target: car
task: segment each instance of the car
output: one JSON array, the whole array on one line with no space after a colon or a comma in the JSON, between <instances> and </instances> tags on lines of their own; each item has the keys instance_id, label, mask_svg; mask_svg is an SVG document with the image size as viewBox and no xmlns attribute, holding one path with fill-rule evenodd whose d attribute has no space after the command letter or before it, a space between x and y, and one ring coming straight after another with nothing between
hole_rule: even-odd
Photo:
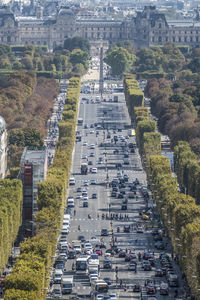
<instances>
[{"instance_id":1,"label":"car","mask_svg":"<svg viewBox=\"0 0 200 300\"><path fill-rule=\"evenodd\" d=\"M95 253L101 256L103 255L103 253L101 249L97 249L96 248Z\"/></svg>"},{"instance_id":2,"label":"car","mask_svg":"<svg viewBox=\"0 0 200 300\"><path fill-rule=\"evenodd\" d=\"M87 194L83 196L82 195L82 199L85 201L89 200L88 199L88 195Z\"/></svg>"},{"instance_id":3,"label":"car","mask_svg":"<svg viewBox=\"0 0 200 300\"><path fill-rule=\"evenodd\" d=\"M135 153L135 149L133 148L131 148L130 151L130 153Z\"/></svg>"},{"instance_id":4,"label":"car","mask_svg":"<svg viewBox=\"0 0 200 300\"><path fill-rule=\"evenodd\" d=\"M95 157L95 153L93 152L91 152L89 156L91 157Z\"/></svg>"},{"instance_id":5,"label":"car","mask_svg":"<svg viewBox=\"0 0 200 300\"><path fill-rule=\"evenodd\" d=\"M78 187L77 190L77 192L82 192L82 188L80 187Z\"/></svg>"},{"instance_id":6,"label":"car","mask_svg":"<svg viewBox=\"0 0 200 300\"><path fill-rule=\"evenodd\" d=\"M90 130L90 134L93 134L94 132L94 130Z\"/></svg>"},{"instance_id":7,"label":"car","mask_svg":"<svg viewBox=\"0 0 200 300\"><path fill-rule=\"evenodd\" d=\"M84 184L83 182L84 186L88 186L89 185L88 180L84 180Z\"/></svg>"},{"instance_id":8,"label":"car","mask_svg":"<svg viewBox=\"0 0 200 300\"><path fill-rule=\"evenodd\" d=\"M83 142L83 146L87 146L89 144L87 142Z\"/></svg>"},{"instance_id":9,"label":"car","mask_svg":"<svg viewBox=\"0 0 200 300\"><path fill-rule=\"evenodd\" d=\"M117 297L116 293L112 293L108 294L110 295L110 300L117 300Z\"/></svg>"},{"instance_id":10,"label":"car","mask_svg":"<svg viewBox=\"0 0 200 300\"><path fill-rule=\"evenodd\" d=\"M84 127L84 129L88 129L89 128L88 124L85 124Z\"/></svg>"},{"instance_id":11,"label":"car","mask_svg":"<svg viewBox=\"0 0 200 300\"><path fill-rule=\"evenodd\" d=\"M108 236L108 229L102 229L101 232L101 236Z\"/></svg>"},{"instance_id":12,"label":"car","mask_svg":"<svg viewBox=\"0 0 200 300\"><path fill-rule=\"evenodd\" d=\"M169 288L167 283L163 282L161 282L160 287L160 295L168 295L169 293Z\"/></svg>"},{"instance_id":13,"label":"car","mask_svg":"<svg viewBox=\"0 0 200 300\"><path fill-rule=\"evenodd\" d=\"M82 155L82 159L87 159L88 158L87 155Z\"/></svg>"},{"instance_id":14,"label":"car","mask_svg":"<svg viewBox=\"0 0 200 300\"><path fill-rule=\"evenodd\" d=\"M127 204L122 204L121 206L121 210L127 210Z\"/></svg>"},{"instance_id":15,"label":"car","mask_svg":"<svg viewBox=\"0 0 200 300\"><path fill-rule=\"evenodd\" d=\"M149 279L145 281L146 290L147 294L152 294L152 295L156 294L156 288L155 284L153 280L149 280Z\"/></svg>"},{"instance_id":16,"label":"car","mask_svg":"<svg viewBox=\"0 0 200 300\"><path fill-rule=\"evenodd\" d=\"M104 295L102 294L97 294L96 299L97 300L103 300L104 299Z\"/></svg>"},{"instance_id":17,"label":"car","mask_svg":"<svg viewBox=\"0 0 200 300\"><path fill-rule=\"evenodd\" d=\"M124 197L123 193L120 192L118 195L118 199L123 199Z\"/></svg>"},{"instance_id":18,"label":"car","mask_svg":"<svg viewBox=\"0 0 200 300\"><path fill-rule=\"evenodd\" d=\"M89 277L90 281L90 284L93 280L94 281L98 280L98 275L91 274L93 275Z\"/></svg>"},{"instance_id":19,"label":"car","mask_svg":"<svg viewBox=\"0 0 200 300\"><path fill-rule=\"evenodd\" d=\"M69 185L75 185L75 178L74 177L70 177L69 181Z\"/></svg>"},{"instance_id":20,"label":"car","mask_svg":"<svg viewBox=\"0 0 200 300\"><path fill-rule=\"evenodd\" d=\"M90 149L95 149L95 144L91 144L90 147Z\"/></svg>"},{"instance_id":21,"label":"car","mask_svg":"<svg viewBox=\"0 0 200 300\"><path fill-rule=\"evenodd\" d=\"M105 259L103 263L103 268L108 269L112 269L112 263L110 259Z\"/></svg>"},{"instance_id":22,"label":"car","mask_svg":"<svg viewBox=\"0 0 200 300\"><path fill-rule=\"evenodd\" d=\"M129 143L128 146L130 149L133 148L134 148L134 144L133 143Z\"/></svg>"},{"instance_id":23,"label":"car","mask_svg":"<svg viewBox=\"0 0 200 300\"><path fill-rule=\"evenodd\" d=\"M83 207L88 207L88 202L86 201L83 202Z\"/></svg>"},{"instance_id":24,"label":"car","mask_svg":"<svg viewBox=\"0 0 200 300\"><path fill-rule=\"evenodd\" d=\"M156 269L155 272L155 277L162 277L163 275L163 273L161 269Z\"/></svg>"},{"instance_id":25,"label":"car","mask_svg":"<svg viewBox=\"0 0 200 300\"><path fill-rule=\"evenodd\" d=\"M70 250L68 253L68 259L72 259L76 258L76 251Z\"/></svg>"},{"instance_id":26,"label":"car","mask_svg":"<svg viewBox=\"0 0 200 300\"><path fill-rule=\"evenodd\" d=\"M137 226L137 231L136 229L137 233L143 233L144 231L143 226Z\"/></svg>"},{"instance_id":27,"label":"car","mask_svg":"<svg viewBox=\"0 0 200 300\"><path fill-rule=\"evenodd\" d=\"M119 251L119 257L121 258L125 258L126 254L126 250L122 249Z\"/></svg>"},{"instance_id":28,"label":"car","mask_svg":"<svg viewBox=\"0 0 200 300\"><path fill-rule=\"evenodd\" d=\"M126 233L129 233L131 228L130 225L124 225L123 231Z\"/></svg>"},{"instance_id":29,"label":"car","mask_svg":"<svg viewBox=\"0 0 200 300\"><path fill-rule=\"evenodd\" d=\"M117 192L113 191L111 193L111 197L116 197L117 196Z\"/></svg>"},{"instance_id":30,"label":"car","mask_svg":"<svg viewBox=\"0 0 200 300\"><path fill-rule=\"evenodd\" d=\"M90 183L91 185L95 185L96 183L96 179L91 179Z\"/></svg>"},{"instance_id":31,"label":"car","mask_svg":"<svg viewBox=\"0 0 200 300\"><path fill-rule=\"evenodd\" d=\"M160 234L156 234L155 236L154 234L154 238L153 236L154 241L162 241L163 239L161 235Z\"/></svg>"},{"instance_id":32,"label":"car","mask_svg":"<svg viewBox=\"0 0 200 300\"><path fill-rule=\"evenodd\" d=\"M152 267L149 261L146 261L143 265L144 271L151 271L152 269Z\"/></svg>"},{"instance_id":33,"label":"car","mask_svg":"<svg viewBox=\"0 0 200 300\"><path fill-rule=\"evenodd\" d=\"M57 298L55 299L61 298L62 294L61 288L60 284L54 284L53 286L52 293L53 297Z\"/></svg>"},{"instance_id":34,"label":"car","mask_svg":"<svg viewBox=\"0 0 200 300\"><path fill-rule=\"evenodd\" d=\"M88 165L93 165L93 162L92 161L88 161Z\"/></svg>"},{"instance_id":35,"label":"car","mask_svg":"<svg viewBox=\"0 0 200 300\"><path fill-rule=\"evenodd\" d=\"M110 278L109 277L105 277L103 280L109 285L111 285L112 282Z\"/></svg>"},{"instance_id":36,"label":"car","mask_svg":"<svg viewBox=\"0 0 200 300\"><path fill-rule=\"evenodd\" d=\"M165 248L165 246L163 242L161 241L157 241L155 244L155 248L159 250L164 250Z\"/></svg>"},{"instance_id":37,"label":"car","mask_svg":"<svg viewBox=\"0 0 200 300\"><path fill-rule=\"evenodd\" d=\"M129 270L132 271L136 271L137 270L137 266L136 263L130 263L129 266Z\"/></svg>"},{"instance_id":38,"label":"car","mask_svg":"<svg viewBox=\"0 0 200 300\"><path fill-rule=\"evenodd\" d=\"M133 292L141 292L141 288L140 284L134 284L133 287Z\"/></svg>"},{"instance_id":39,"label":"car","mask_svg":"<svg viewBox=\"0 0 200 300\"><path fill-rule=\"evenodd\" d=\"M92 168L92 173L95 174L97 173L97 168L93 167L95 168Z\"/></svg>"},{"instance_id":40,"label":"car","mask_svg":"<svg viewBox=\"0 0 200 300\"><path fill-rule=\"evenodd\" d=\"M92 199L97 199L97 194L95 193L92 194Z\"/></svg>"}]
</instances>

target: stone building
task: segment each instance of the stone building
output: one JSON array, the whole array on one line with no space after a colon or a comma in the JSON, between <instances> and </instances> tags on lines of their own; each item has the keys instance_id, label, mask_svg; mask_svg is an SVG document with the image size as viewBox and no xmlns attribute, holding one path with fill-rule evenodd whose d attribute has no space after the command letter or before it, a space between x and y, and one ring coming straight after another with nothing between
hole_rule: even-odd
<instances>
[{"instance_id":1,"label":"stone building","mask_svg":"<svg viewBox=\"0 0 200 300\"><path fill-rule=\"evenodd\" d=\"M148 47L156 45L162 45L171 42L180 45L190 45L193 47L200 45L200 25L199 18L189 21L167 21L164 14L158 11L155 6L146 6L142 12L138 12L136 16L131 19L113 19L109 17L97 17L91 16L86 17L75 15L73 11L67 7L62 7L58 9L55 15L51 16L43 16L43 9L38 7L36 16L20 16L16 17L6 6L0 7L0 43L21 45L31 44L38 45L47 45L50 50L59 45L63 45L65 39L69 37L78 36L84 37L88 39L93 43L99 40L114 42L126 40L132 40L136 48L143 47Z\"/></svg>"},{"instance_id":2,"label":"stone building","mask_svg":"<svg viewBox=\"0 0 200 300\"><path fill-rule=\"evenodd\" d=\"M7 133L5 120L0 115L0 178L3 179L5 177L7 169Z\"/></svg>"}]
</instances>

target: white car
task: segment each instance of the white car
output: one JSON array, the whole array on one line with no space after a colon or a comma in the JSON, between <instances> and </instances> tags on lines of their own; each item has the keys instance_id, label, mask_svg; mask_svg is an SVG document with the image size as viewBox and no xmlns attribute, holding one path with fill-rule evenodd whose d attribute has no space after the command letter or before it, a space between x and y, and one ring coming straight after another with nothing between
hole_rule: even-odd
<instances>
[{"instance_id":1,"label":"white car","mask_svg":"<svg viewBox=\"0 0 200 300\"><path fill-rule=\"evenodd\" d=\"M89 184L87 180L84 181L84 186L88 186Z\"/></svg>"},{"instance_id":2,"label":"white car","mask_svg":"<svg viewBox=\"0 0 200 300\"><path fill-rule=\"evenodd\" d=\"M104 299L104 295L100 294L96 296L96 300L103 300Z\"/></svg>"},{"instance_id":3,"label":"white car","mask_svg":"<svg viewBox=\"0 0 200 300\"><path fill-rule=\"evenodd\" d=\"M93 248L91 244L92 243L85 243L85 249L88 250L93 250Z\"/></svg>"},{"instance_id":4,"label":"white car","mask_svg":"<svg viewBox=\"0 0 200 300\"><path fill-rule=\"evenodd\" d=\"M87 146L89 144L87 142L83 142L83 146Z\"/></svg>"},{"instance_id":5,"label":"white car","mask_svg":"<svg viewBox=\"0 0 200 300\"><path fill-rule=\"evenodd\" d=\"M91 152L90 155L90 157L95 157L95 153L93 152Z\"/></svg>"},{"instance_id":6,"label":"white car","mask_svg":"<svg viewBox=\"0 0 200 300\"><path fill-rule=\"evenodd\" d=\"M98 276L96 274L96 276L92 274L93 276L90 277L90 283L93 281L98 280Z\"/></svg>"},{"instance_id":7,"label":"white car","mask_svg":"<svg viewBox=\"0 0 200 300\"><path fill-rule=\"evenodd\" d=\"M117 300L117 295L114 293L109 294L110 296L110 300Z\"/></svg>"},{"instance_id":8,"label":"white car","mask_svg":"<svg viewBox=\"0 0 200 300\"><path fill-rule=\"evenodd\" d=\"M94 130L90 130L90 134L93 134L94 132Z\"/></svg>"},{"instance_id":9,"label":"white car","mask_svg":"<svg viewBox=\"0 0 200 300\"><path fill-rule=\"evenodd\" d=\"M88 158L87 155L82 155L82 159L87 159Z\"/></svg>"},{"instance_id":10,"label":"white car","mask_svg":"<svg viewBox=\"0 0 200 300\"><path fill-rule=\"evenodd\" d=\"M75 185L75 181L74 177L71 177L69 181L69 185Z\"/></svg>"},{"instance_id":11,"label":"white car","mask_svg":"<svg viewBox=\"0 0 200 300\"><path fill-rule=\"evenodd\" d=\"M97 173L97 168L92 168L92 173L95 174Z\"/></svg>"},{"instance_id":12,"label":"white car","mask_svg":"<svg viewBox=\"0 0 200 300\"><path fill-rule=\"evenodd\" d=\"M90 149L95 149L95 144L91 144L90 147Z\"/></svg>"},{"instance_id":13,"label":"white car","mask_svg":"<svg viewBox=\"0 0 200 300\"><path fill-rule=\"evenodd\" d=\"M83 198L83 201L87 201L88 200L88 196L83 196L82 200Z\"/></svg>"},{"instance_id":14,"label":"white car","mask_svg":"<svg viewBox=\"0 0 200 300\"><path fill-rule=\"evenodd\" d=\"M96 183L96 179L91 179L90 183L92 184L90 185L95 185Z\"/></svg>"},{"instance_id":15,"label":"white car","mask_svg":"<svg viewBox=\"0 0 200 300\"><path fill-rule=\"evenodd\" d=\"M83 196L83 193L87 193L87 188L83 188L82 193Z\"/></svg>"}]
</instances>

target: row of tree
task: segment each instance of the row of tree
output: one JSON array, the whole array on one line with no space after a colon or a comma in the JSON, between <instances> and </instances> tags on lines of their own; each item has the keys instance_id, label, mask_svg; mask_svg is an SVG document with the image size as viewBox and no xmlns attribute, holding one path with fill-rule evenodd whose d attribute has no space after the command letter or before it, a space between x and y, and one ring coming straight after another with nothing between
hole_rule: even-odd
<instances>
[{"instance_id":1,"label":"row of tree","mask_svg":"<svg viewBox=\"0 0 200 300\"><path fill-rule=\"evenodd\" d=\"M155 132L156 127L154 122L151 121L149 117L148 109L144 107L135 107L131 113L131 116L134 116L134 122L136 130L137 141L144 165L146 170L148 181L150 183L153 196L156 202L159 214L171 240L175 254L178 255L181 266L187 277L188 282L192 289L192 293L200 299L199 293L200 269L200 207L196 205L194 197L179 193L177 179L172 176L172 174L168 158L161 155L161 138L160 133ZM183 165L180 173L184 176ZM176 166L179 168L180 164Z\"/></svg>"},{"instance_id":2,"label":"row of tree","mask_svg":"<svg viewBox=\"0 0 200 300\"><path fill-rule=\"evenodd\" d=\"M21 212L23 198L22 185L21 180L0 180L0 237L1 235L0 244L0 268L2 272L7 263L12 251L12 248L17 236L19 227L21 224L21 218L22 210Z\"/></svg>"},{"instance_id":3,"label":"row of tree","mask_svg":"<svg viewBox=\"0 0 200 300\"><path fill-rule=\"evenodd\" d=\"M6 279L5 287L6 289L4 299L7 300L15 299L22 300L29 300L46 299L46 288L49 284L50 271L53 263L53 259L59 234L61 229L62 220L67 197L67 190L69 179L71 163L71 159L75 138L75 130L77 118L78 104L81 86L79 77L70 78L64 109L63 120L59 125L59 140L56 146L56 151L53 163L48 170L47 179L43 182L39 183L38 188L38 212L35 217L37 232L36 236L27 240L20 245L20 254L14 266L12 273Z\"/></svg>"},{"instance_id":4,"label":"row of tree","mask_svg":"<svg viewBox=\"0 0 200 300\"><path fill-rule=\"evenodd\" d=\"M125 74L124 77L124 88L125 98L129 113L132 119L133 115L133 108L136 106L143 106L144 104L144 95L139 86L137 80L136 80L134 75L130 74Z\"/></svg>"},{"instance_id":5,"label":"row of tree","mask_svg":"<svg viewBox=\"0 0 200 300\"><path fill-rule=\"evenodd\" d=\"M16 46L0 45L0 69L3 69L3 71L10 72L18 70L32 70L37 72L38 76L56 77L69 77L71 73L77 73L80 75L84 74L88 68L88 64L87 64L89 53L90 46L89 41L85 39L80 37L74 37L73 39L69 39L65 40L64 47L60 47L52 53L47 52L47 48L42 46L36 46L32 45L24 46Z\"/></svg>"}]
</instances>

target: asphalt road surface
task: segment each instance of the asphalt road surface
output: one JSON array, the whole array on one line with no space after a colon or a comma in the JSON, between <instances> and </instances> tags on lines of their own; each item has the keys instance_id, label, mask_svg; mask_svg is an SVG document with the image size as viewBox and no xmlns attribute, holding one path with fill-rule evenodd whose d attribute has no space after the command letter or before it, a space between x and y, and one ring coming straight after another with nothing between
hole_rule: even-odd
<instances>
[{"instance_id":1,"label":"asphalt road surface","mask_svg":"<svg viewBox=\"0 0 200 300\"><path fill-rule=\"evenodd\" d=\"M147 189L146 175L142 167L135 140L135 136L130 136L131 123L128 114L123 94L118 94L119 103L110 102L111 95L107 94L103 95L101 103L92 103L101 95L93 94L80 94L79 118L83 118L83 125L76 127L82 137L81 141L75 144L71 174L75 179L75 185L70 185L68 195L75 198L75 206L71 211L71 217L70 230L67 239L70 244L75 240L89 241L92 237L96 237L106 245L106 249L102 249L104 255L100 256L100 279L110 278L111 282L109 293L116 293L116 299L174 299L174 293L177 289L179 297L183 297L184 292L181 274L178 266L173 258L170 242L167 238L161 224L151 195L151 191ZM160 295L160 282L167 282L166 275L155 277L155 270L161 268L160 254L164 252L168 255L171 267L178 276L179 282L179 288L169 287L169 295L164 296ZM77 275L72 269L75 259L68 259L66 263L66 269L69 275L74 275L74 291L82 298L89 298L91 289L89 277ZM120 257L119 253L115 253L111 258L112 264L112 270L103 269L103 261L106 250L110 249L113 245L125 250L126 254L134 253L136 256L137 272L129 270L129 261L125 261L124 257ZM128 181L123 189L125 198L111 197L112 188L110 184L115 177L123 177L128 175ZM143 267L143 259L138 257L146 252L151 254L155 261L150 271L145 271ZM122 210L122 204L130 193L130 184L138 178L139 183L133 198L128 198L127 210ZM158 250L155 246L155 237L152 233L152 226L159 227L164 249ZM97 173L92 174L89 169L88 175L80 175L80 165L85 162L90 163L89 168L97 167ZM83 201L77 192L78 187L86 188L88 196L88 207L83 207ZM146 280L152 280L156 288L155 294L147 294ZM141 292L133 292L133 285L138 283L141 287ZM108 229L108 236L101 237L101 229ZM142 190L147 191L149 196L148 201L143 197ZM124 225L130 225L130 232L124 232ZM134 144L134 153L131 153L130 143ZM128 157L125 164L124 154L128 150ZM97 199L92 199L92 193L97 193ZM115 267L118 267L118 274L116 279ZM114 142L114 136L118 136L118 141ZM97 180L95 184L90 184L93 179ZM144 232L139 232L138 226ZM83 242L82 252L85 251ZM103 161L99 165L99 158ZM123 164L118 168L116 164ZM68 299L64 295L62 299ZM141 215L145 211L145 216Z\"/></svg>"}]
</instances>

